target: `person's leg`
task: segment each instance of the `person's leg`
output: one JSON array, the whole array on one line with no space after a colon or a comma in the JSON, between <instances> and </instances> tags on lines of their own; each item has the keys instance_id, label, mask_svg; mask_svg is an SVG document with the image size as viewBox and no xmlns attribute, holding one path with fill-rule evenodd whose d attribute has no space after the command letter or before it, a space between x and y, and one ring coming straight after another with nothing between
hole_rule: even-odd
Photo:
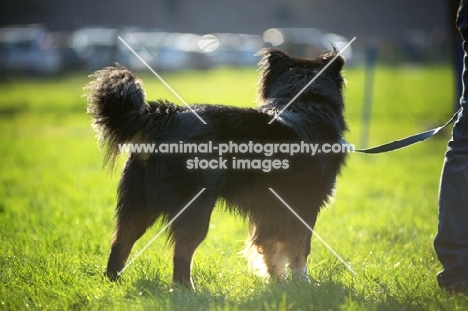
<instances>
[{"instance_id":1,"label":"person's leg","mask_svg":"<svg viewBox=\"0 0 468 311\"><path fill-rule=\"evenodd\" d=\"M434 241L435 250L439 259L443 266L443 270L437 276L440 285L449 290L465 291L468 283L468 1L462 0L460 6L457 19L457 26L460 30L463 40L464 57L463 84L463 93L460 101L462 108L452 130L452 137L449 142L443 166L439 192L439 220L438 231Z\"/></svg>"}]
</instances>

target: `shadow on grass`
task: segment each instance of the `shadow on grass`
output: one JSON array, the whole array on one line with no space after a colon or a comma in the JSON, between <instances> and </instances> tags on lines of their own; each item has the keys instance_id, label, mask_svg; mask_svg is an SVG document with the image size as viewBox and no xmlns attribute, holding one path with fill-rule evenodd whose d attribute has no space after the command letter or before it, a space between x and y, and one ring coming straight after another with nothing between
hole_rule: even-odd
<instances>
[{"instance_id":1,"label":"shadow on grass","mask_svg":"<svg viewBox=\"0 0 468 311\"><path fill-rule=\"evenodd\" d=\"M317 283L286 281L281 283L253 282L250 287L240 289L236 287L235 294L223 288L221 284L216 285L217 289L213 290L200 284L196 293L184 288L176 287L171 292L169 285L157 279L140 279L134 285L132 292L129 292L127 298L138 299L140 304L144 309L156 307L163 310L301 310L424 310L423 306L410 301L406 302L390 295L383 295L378 299L363 296L355 290L335 281L328 281ZM230 284L224 284L226 288ZM133 291L139 289L138 293Z\"/></svg>"}]
</instances>

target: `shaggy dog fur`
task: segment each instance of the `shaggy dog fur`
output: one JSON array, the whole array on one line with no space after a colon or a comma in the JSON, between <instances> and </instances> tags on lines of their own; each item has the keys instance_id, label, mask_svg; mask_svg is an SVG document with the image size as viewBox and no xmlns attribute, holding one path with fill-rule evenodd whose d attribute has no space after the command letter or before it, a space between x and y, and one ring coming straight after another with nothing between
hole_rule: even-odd
<instances>
[{"instance_id":1,"label":"shaggy dog fur","mask_svg":"<svg viewBox=\"0 0 468 311\"><path fill-rule=\"evenodd\" d=\"M127 260L134 244L160 216L168 222L203 188L207 188L170 226L170 239L174 246L173 263L173 282L192 288L191 269L194 252L206 236L212 211L217 201L222 201L227 209L243 216L250 222L250 232L247 243L251 251L260 254L269 275L275 279L283 279L288 264L294 278L307 278L306 262L310 251L311 232L268 190L273 188L313 229L320 209L333 194L335 179L345 161L346 154L299 154L293 155L277 154L270 157L256 154L226 154L224 158L265 159L277 158L288 161L288 168L273 169L269 172L252 169L188 169L185 161L196 156L202 159L216 159L218 154L188 154L130 153L120 180L116 210L116 226L106 273L111 280L117 279ZM106 150L105 160L112 166L119 153L119 143L206 143L211 140L214 145L231 141L239 144L251 141L258 143L339 143L347 128L343 115L344 106L342 92L345 84L341 74L344 59L339 57L271 124L267 123L336 55L336 50L313 59L292 57L277 49L265 49L260 52L261 57L258 84L258 108L240 108L221 105L195 104L191 106L208 124L203 124L187 107L175 105L163 100L146 102L142 84L131 71L120 65L97 71L87 87L88 111L93 117L94 125Z\"/></svg>"}]
</instances>

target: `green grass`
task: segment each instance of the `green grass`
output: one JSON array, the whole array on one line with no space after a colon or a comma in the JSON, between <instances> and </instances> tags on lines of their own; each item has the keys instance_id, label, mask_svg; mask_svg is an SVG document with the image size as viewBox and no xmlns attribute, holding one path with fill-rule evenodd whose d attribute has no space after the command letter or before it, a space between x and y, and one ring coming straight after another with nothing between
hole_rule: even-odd
<instances>
[{"instance_id":1,"label":"green grass","mask_svg":"<svg viewBox=\"0 0 468 311\"><path fill-rule=\"evenodd\" d=\"M316 230L358 273L354 276L315 238L312 242L312 252L308 264L314 284L289 283L273 284L251 273L244 258L238 255L248 230L240 219L219 211L213 215L209 235L195 255L194 278L198 291L194 294L181 289L169 293L171 272L171 251L162 236L126 271L121 282L111 283L102 277L108 254L113 225L113 212L118 174L109 175L102 168L102 157L86 114L82 88L87 83L86 74L45 80L18 81L0 85L0 310L42 309L47 310L83 309L88 310L147 310L287 310L464 310L468 304L468 298L448 295L437 287L435 275L441 268L431 245L437 228L437 195L440 172L449 131L423 143L392 153L374 156L351 154L347 167L338 181L337 198L320 215ZM451 70L444 67L418 68L397 68L379 67L375 77L374 102L369 145L379 144L442 124L452 114L453 79ZM222 70L163 75L167 81L188 102L204 102L246 106L254 106L256 70ZM359 144L364 77L361 68L347 70L347 117L350 129L346 140ZM152 74L141 73L149 98L167 98L179 102ZM135 246L134 253L145 245L160 229L159 225L152 228Z\"/></svg>"}]
</instances>

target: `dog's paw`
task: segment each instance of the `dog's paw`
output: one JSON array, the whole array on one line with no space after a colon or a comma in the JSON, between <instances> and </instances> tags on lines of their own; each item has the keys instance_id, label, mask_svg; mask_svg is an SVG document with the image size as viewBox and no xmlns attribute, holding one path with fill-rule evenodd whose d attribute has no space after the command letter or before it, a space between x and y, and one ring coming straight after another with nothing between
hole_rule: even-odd
<instances>
[{"instance_id":1,"label":"dog's paw","mask_svg":"<svg viewBox=\"0 0 468 311\"><path fill-rule=\"evenodd\" d=\"M302 268L292 271L292 278L294 281L303 282L310 284L312 284L312 281L308 273L307 268L303 267L305 268Z\"/></svg>"},{"instance_id":2,"label":"dog's paw","mask_svg":"<svg viewBox=\"0 0 468 311\"><path fill-rule=\"evenodd\" d=\"M104 274L104 275L109 281L114 282L118 281L120 278L120 274L117 272L115 272L107 270Z\"/></svg>"}]
</instances>

